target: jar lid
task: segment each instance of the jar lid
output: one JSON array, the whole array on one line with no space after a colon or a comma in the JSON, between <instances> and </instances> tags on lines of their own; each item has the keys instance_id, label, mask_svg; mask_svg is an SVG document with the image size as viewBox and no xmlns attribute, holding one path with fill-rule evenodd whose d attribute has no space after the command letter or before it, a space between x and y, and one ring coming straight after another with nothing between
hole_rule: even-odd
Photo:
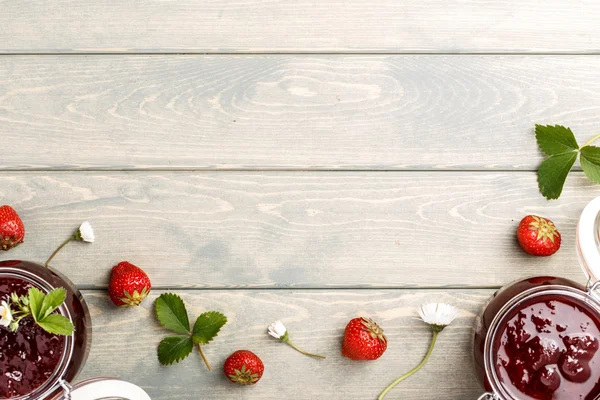
<instances>
[{"instance_id":1,"label":"jar lid","mask_svg":"<svg viewBox=\"0 0 600 400\"><path fill-rule=\"evenodd\" d=\"M600 281L600 197L598 197L589 202L582 212L578 224L576 234L576 243L578 259L585 273L589 280L588 287Z\"/></svg>"},{"instance_id":2,"label":"jar lid","mask_svg":"<svg viewBox=\"0 0 600 400\"><path fill-rule=\"evenodd\" d=\"M59 382L62 392L51 400L89 400L112 399L135 400L151 400L148 394L141 388L131 383L113 378L95 378L83 381L71 386L67 383L63 381Z\"/></svg>"}]
</instances>

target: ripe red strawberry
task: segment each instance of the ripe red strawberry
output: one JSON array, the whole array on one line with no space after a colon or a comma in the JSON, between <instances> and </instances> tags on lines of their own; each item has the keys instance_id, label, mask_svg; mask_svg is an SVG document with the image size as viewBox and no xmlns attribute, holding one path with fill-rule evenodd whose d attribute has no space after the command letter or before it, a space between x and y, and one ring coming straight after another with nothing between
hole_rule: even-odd
<instances>
[{"instance_id":1,"label":"ripe red strawberry","mask_svg":"<svg viewBox=\"0 0 600 400\"><path fill-rule=\"evenodd\" d=\"M24 241L25 233L24 226L20 218L14 209L7 205L0 206L0 248L5 251L17 246Z\"/></svg>"},{"instance_id":2,"label":"ripe red strawberry","mask_svg":"<svg viewBox=\"0 0 600 400\"><path fill-rule=\"evenodd\" d=\"M124 261L113 267L111 274L108 290L111 299L115 305L126 307L139 305L146 297L150 291L151 287L150 279L144 271L138 267L128 262Z\"/></svg>"},{"instance_id":3,"label":"ripe red strawberry","mask_svg":"<svg viewBox=\"0 0 600 400\"><path fill-rule=\"evenodd\" d=\"M521 221L518 228L517 233L518 240L520 245L525 252L531 255L538 256L549 256L553 254L560 248L561 242L561 236L553 222L547 219L533 215L526 215Z\"/></svg>"},{"instance_id":4,"label":"ripe red strawberry","mask_svg":"<svg viewBox=\"0 0 600 400\"><path fill-rule=\"evenodd\" d=\"M230 381L244 385L252 385L258 382L262 377L264 370L264 364L258 356L249 350L238 350L229 356L226 360L224 366L224 372Z\"/></svg>"},{"instance_id":5,"label":"ripe red strawberry","mask_svg":"<svg viewBox=\"0 0 600 400\"><path fill-rule=\"evenodd\" d=\"M347 325L345 329L342 345L342 355L353 360L373 360L377 359L383 355L387 348L387 339L383 333L383 329L378 326L373 320L366 318L353 318Z\"/></svg>"}]
</instances>

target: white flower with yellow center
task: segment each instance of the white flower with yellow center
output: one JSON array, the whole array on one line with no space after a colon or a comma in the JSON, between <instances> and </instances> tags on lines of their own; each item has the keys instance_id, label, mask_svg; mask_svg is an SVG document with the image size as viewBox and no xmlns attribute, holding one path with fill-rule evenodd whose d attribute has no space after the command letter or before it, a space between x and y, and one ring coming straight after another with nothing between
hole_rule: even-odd
<instances>
[{"instance_id":1,"label":"white flower with yellow center","mask_svg":"<svg viewBox=\"0 0 600 400\"><path fill-rule=\"evenodd\" d=\"M2 302L0 306L0 325L5 326L3 327L8 327L12 321L12 314L9 306L6 301L2 301Z\"/></svg>"}]
</instances>

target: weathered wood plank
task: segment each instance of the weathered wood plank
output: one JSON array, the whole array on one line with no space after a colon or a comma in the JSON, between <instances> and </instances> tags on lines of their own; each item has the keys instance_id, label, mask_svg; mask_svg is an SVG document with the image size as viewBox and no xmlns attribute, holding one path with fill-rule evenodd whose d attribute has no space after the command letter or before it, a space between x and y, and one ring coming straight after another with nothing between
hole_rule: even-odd
<instances>
[{"instance_id":1,"label":"weathered wood plank","mask_svg":"<svg viewBox=\"0 0 600 400\"><path fill-rule=\"evenodd\" d=\"M143 386L153 399L196 399L200 398L223 399L239 398L270 399L292 398L297 399L374 399L385 386L418 363L424 355L430 340L429 327L414 318L417 307L423 302L441 301L453 304L462 310L461 316L441 334L436 348L427 366L417 375L401 384L389 395L388 399L475 399L482 392L474 376L471 363L471 336L475 318L492 290L462 290L440 291L414 290L334 290L319 291L258 290L254 291L188 291L178 292L187 304L192 318L207 310L217 310L227 314L229 321L217 338L203 349L215 370L208 372L196 352L177 366L161 367L156 359L156 347L161 338L169 334L155 322L152 303L157 293L136 309L115 309L104 294L86 291L85 296L91 306L94 330L92 352L81 378L97 376L117 376ZM350 319L360 315L369 316L382 324L389 341L388 350L380 360L372 362L353 362L342 357L339 350L344 327ZM237 349L248 349L258 354L266 365L264 378L255 387L240 387L228 382L222 372L223 362L228 355ZM325 361L311 360L266 335L267 325L280 318L287 326L295 343L307 350L329 356Z\"/></svg>"},{"instance_id":2,"label":"weathered wood plank","mask_svg":"<svg viewBox=\"0 0 600 400\"><path fill-rule=\"evenodd\" d=\"M0 136L3 142L0 169L56 168L147 169L511 169L536 169L540 159L533 132L534 123L560 123L571 126L583 142L596 133L600 86L600 57L393 56L387 57L222 56L32 57L0 57Z\"/></svg>"},{"instance_id":3,"label":"weathered wood plank","mask_svg":"<svg viewBox=\"0 0 600 400\"><path fill-rule=\"evenodd\" d=\"M106 285L109 267L124 259L142 266L150 275L156 287L394 287L419 286L499 286L524 275L553 274L583 280L574 249L575 229L579 214L587 202L599 194L598 189L579 172L570 177L560 201L547 202L538 192L535 173L414 172L222 173L0 173L0 203L12 204L20 213L27 228L26 243L0 257L43 261L62 240L83 220L90 219L97 231L97 242L91 245L77 243L69 246L54 262L54 266L68 274L77 283L86 287ZM514 237L519 219L530 212L552 218L563 233L563 248L551 258L529 257L520 250Z\"/></svg>"},{"instance_id":4,"label":"weathered wood plank","mask_svg":"<svg viewBox=\"0 0 600 400\"><path fill-rule=\"evenodd\" d=\"M145 1L142 6L136 3L102 0L92 2L77 0L55 0L51 2L24 3L11 1L0 1L0 51L9 53L24 52L362 52L600 52L600 28L597 22L600 17L600 5L593 1L567 2L560 0L485 1L396 0L330 0L317 2L306 0L250 1L225 2L216 0Z\"/></svg>"}]
</instances>

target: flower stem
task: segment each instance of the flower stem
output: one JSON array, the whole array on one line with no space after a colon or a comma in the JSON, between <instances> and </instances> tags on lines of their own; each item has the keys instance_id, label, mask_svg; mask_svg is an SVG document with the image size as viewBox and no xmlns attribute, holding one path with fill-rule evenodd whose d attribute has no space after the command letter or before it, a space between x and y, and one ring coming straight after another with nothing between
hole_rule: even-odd
<instances>
[{"instance_id":1,"label":"flower stem","mask_svg":"<svg viewBox=\"0 0 600 400\"><path fill-rule=\"evenodd\" d=\"M207 367L209 371L212 371L210 364L204 354L201 346L199 342L198 347L199 351L201 356Z\"/></svg>"},{"instance_id":2,"label":"flower stem","mask_svg":"<svg viewBox=\"0 0 600 400\"><path fill-rule=\"evenodd\" d=\"M294 349L302 354L312 357L317 358L324 359L327 357L323 356L314 354L306 352L302 350L297 347L292 343L289 341L285 342L289 345Z\"/></svg>"},{"instance_id":3,"label":"flower stem","mask_svg":"<svg viewBox=\"0 0 600 400\"><path fill-rule=\"evenodd\" d=\"M584 147L589 145L595 141L600 138L600 134L595 136L587 142L582 146L580 147Z\"/></svg>"},{"instance_id":4,"label":"flower stem","mask_svg":"<svg viewBox=\"0 0 600 400\"><path fill-rule=\"evenodd\" d=\"M49 268L49 264L50 262L56 255L60 250L70 242L75 239L75 236L73 235L59 246L52 254L46 262L45 264L46 268Z\"/></svg>"},{"instance_id":5,"label":"flower stem","mask_svg":"<svg viewBox=\"0 0 600 400\"><path fill-rule=\"evenodd\" d=\"M378 400L382 400L390 390L394 387L399 383L412 375L422 368L428 360L431 355L437 339L438 332L433 331L432 341L428 351L423 360L414 368L408 372L398 378L393 382L379 395Z\"/></svg>"}]
</instances>

